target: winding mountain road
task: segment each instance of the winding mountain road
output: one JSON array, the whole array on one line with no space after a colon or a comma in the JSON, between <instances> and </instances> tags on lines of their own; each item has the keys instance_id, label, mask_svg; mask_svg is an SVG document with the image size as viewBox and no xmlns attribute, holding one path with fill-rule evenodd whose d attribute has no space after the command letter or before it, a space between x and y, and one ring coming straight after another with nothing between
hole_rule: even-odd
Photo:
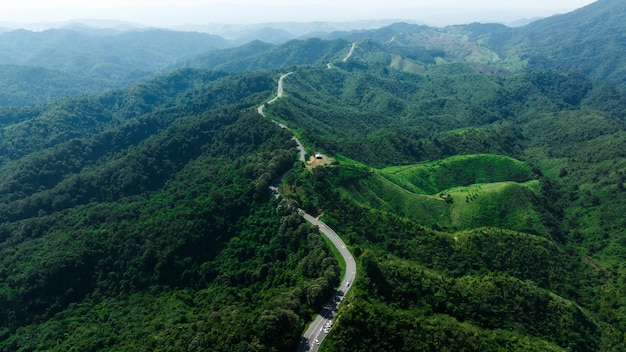
<instances>
[{"instance_id":1,"label":"winding mountain road","mask_svg":"<svg viewBox=\"0 0 626 352\"><path fill-rule=\"evenodd\" d=\"M356 45L355 41L354 44L353 42L350 50L346 57L343 60L343 62L345 62L353 55Z\"/></svg>"},{"instance_id":2,"label":"winding mountain road","mask_svg":"<svg viewBox=\"0 0 626 352\"><path fill-rule=\"evenodd\" d=\"M283 82L285 78L294 72L290 72L280 76L278 83L277 96L267 102L268 105L273 103L277 100L282 97L283 93ZM306 152L304 147L298 139L294 135L292 138L297 144L297 148L299 152L299 160L305 163ZM261 104L257 109L257 111L261 116L266 117L264 113L264 109L267 104ZM279 126L284 129L291 130L287 126L277 121L271 120Z\"/></svg>"},{"instance_id":3,"label":"winding mountain road","mask_svg":"<svg viewBox=\"0 0 626 352\"><path fill-rule=\"evenodd\" d=\"M321 221L299 209L298 212L305 220L318 227L320 232L330 240L340 253L346 264L346 269L338 289L315 319L309 326L302 337L297 352L311 351L317 351L320 345L332 327L332 321L339 305L352 286L357 272L356 263L354 258L340 237L329 227Z\"/></svg>"},{"instance_id":4,"label":"winding mountain road","mask_svg":"<svg viewBox=\"0 0 626 352\"><path fill-rule=\"evenodd\" d=\"M338 306L348 292L356 277L357 271L355 259L339 236L329 227L326 224L300 209L298 209L298 214L310 223L318 227L319 231L331 241L343 258L346 264L344 275L337 290L307 329L302 337L297 352L312 352L317 351L320 345L328 333L332 328L332 320L336 313ZM283 96L283 82L286 77L294 72L290 72L279 77L277 93L276 97L267 102L268 105L272 103ZM300 153L300 161L304 162L306 153L304 147L294 135L292 139L296 141L298 149ZM266 104L262 104L257 109L258 113L265 118L264 109ZM289 130L287 126L276 121L273 121L282 128ZM272 190L277 196L277 186L273 186ZM354 43L352 49L348 56L344 61L349 57L354 49Z\"/></svg>"},{"instance_id":5,"label":"winding mountain road","mask_svg":"<svg viewBox=\"0 0 626 352\"><path fill-rule=\"evenodd\" d=\"M293 73L294 72L289 72L289 73L281 75L280 79L279 77L277 92L277 96L270 100L267 104L271 104L277 100L282 97L283 93L283 82L285 78Z\"/></svg>"}]
</instances>

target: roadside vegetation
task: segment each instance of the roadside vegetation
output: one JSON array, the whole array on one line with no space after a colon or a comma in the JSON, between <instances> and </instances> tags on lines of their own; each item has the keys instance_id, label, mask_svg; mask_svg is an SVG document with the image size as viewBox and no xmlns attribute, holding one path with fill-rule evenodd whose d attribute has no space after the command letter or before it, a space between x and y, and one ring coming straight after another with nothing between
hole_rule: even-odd
<instances>
[{"instance_id":1,"label":"roadside vegetation","mask_svg":"<svg viewBox=\"0 0 626 352\"><path fill-rule=\"evenodd\" d=\"M541 21L522 29L475 24L439 30L399 23L380 30L332 34L333 39L294 40L280 46L255 43L186 60L180 69L148 79L155 66L137 73L126 65L117 72L127 72L117 84L131 86L116 90L103 82L93 95L74 96L79 74L60 74L57 68L0 68L9 89L0 94L0 202L0 351L294 351L307 324L335 290L344 267L314 229L292 211L298 207L319 217L342 237L356 258L360 270L321 348L327 351L626 351L626 148L626 103L621 38L625 4L620 0L600 0L578 12ZM304 144L310 157L320 153L324 161L311 168L299 161L291 132L274 124L272 118L286 124ZM294 71L284 80L285 97L265 107L265 118L256 109L274 95L280 74ZM19 77L52 79L48 93L38 85L13 85ZM267 188L282 175L279 200Z\"/></svg>"}]
</instances>

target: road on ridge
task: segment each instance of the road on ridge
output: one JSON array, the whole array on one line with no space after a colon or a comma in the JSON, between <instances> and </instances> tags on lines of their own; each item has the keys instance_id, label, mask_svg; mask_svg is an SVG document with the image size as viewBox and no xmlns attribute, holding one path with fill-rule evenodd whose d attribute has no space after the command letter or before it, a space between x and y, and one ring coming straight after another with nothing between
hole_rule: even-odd
<instances>
[{"instance_id":1,"label":"road on ridge","mask_svg":"<svg viewBox=\"0 0 626 352\"><path fill-rule=\"evenodd\" d=\"M290 72L280 76L278 83L277 96L266 103L269 104L274 103L277 99L281 98L283 94L283 82L285 78L294 72ZM304 147L298 139L294 136L291 137L297 144L297 148L299 152L299 161L305 162L306 151L305 151ZM265 117L264 110L266 104L262 104L257 108L257 112L262 116ZM291 130L287 126L277 121L272 121L279 126L284 129Z\"/></svg>"},{"instance_id":2,"label":"road on ridge","mask_svg":"<svg viewBox=\"0 0 626 352\"><path fill-rule=\"evenodd\" d=\"M337 290L307 329L302 337L297 352L312 352L317 351L320 345L332 327L332 320L336 313L338 306L351 288L357 273L356 263L354 258L341 238L329 227L324 223L300 209L298 209L298 214L310 223L318 227L320 232L329 239L339 252L343 258L346 264L344 275ZM278 82L277 96L266 103L270 104L282 97L283 91L283 80L294 72L290 72L281 76ZM294 135L292 138L296 141L298 150L300 151L300 161L304 162L306 153L304 147ZM258 113L265 117L264 111L265 105L264 103L257 108ZM277 185L270 187L273 193L277 194L278 189ZM276 121L273 121L283 128L289 130L287 126ZM349 57L354 49L354 43L352 49L348 57Z\"/></svg>"},{"instance_id":3,"label":"road on ridge","mask_svg":"<svg viewBox=\"0 0 626 352\"><path fill-rule=\"evenodd\" d=\"M356 43L352 43L351 49L350 49L348 54L347 55L343 60L343 62L345 62L353 55L356 45Z\"/></svg>"},{"instance_id":4,"label":"road on ridge","mask_svg":"<svg viewBox=\"0 0 626 352\"><path fill-rule=\"evenodd\" d=\"M284 74L279 78L277 92L277 96L272 99L269 102L268 100L268 104L272 104L274 102L278 99L282 97L283 93L283 82L285 78L293 73L294 72L290 72L286 74Z\"/></svg>"},{"instance_id":5,"label":"road on ridge","mask_svg":"<svg viewBox=\"0 0 626 352\"><path fill-rule=\"evenodd\" d=\"M311 324L302 337L297 352L316 352L329 330L332 329L332 321L339 304L344 298L352 286L357 272L356 263L353 256L347 248L345 244L335 232L323 222L306 213L302 210L298 208L298 213L306 220L312 224L318 226L320 232L330 240L340 253L346 264L345 272L338 289L333 296Z\"/></svg>"}]
</instances>

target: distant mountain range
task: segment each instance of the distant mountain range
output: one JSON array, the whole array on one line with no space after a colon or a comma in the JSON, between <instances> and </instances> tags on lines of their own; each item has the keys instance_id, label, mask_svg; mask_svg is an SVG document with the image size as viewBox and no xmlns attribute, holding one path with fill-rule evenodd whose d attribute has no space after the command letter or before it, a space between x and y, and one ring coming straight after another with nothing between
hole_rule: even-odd
<instances>
[{"instance_id":1,"label":"distant mountain range","mask_svg":"<svg viewBox=\"0 0 626 352\"><path fill-rule=\"evenodd\" d=\"M322 22L300 23L292 22L251 25L213 25L188 27L186 32L159 29L141 28L129 23L110 21L87 21L58 24L60 28L36 32L21 29L0 31L0 66L5 78L0 83L2 90L0 104L27 105L44 102L79 92L88 93L125 86L168 70L187 66L232 71L278 68L287 65L310 64L316 60L330 59L336 51L331 44L321 42L313 49L310 39L358 41L367 40L378 42L386 51L395 53L394 60L407 70L416 69L424 65L405 49L443 52L439 57L447 62L465 62L484 72L520 72L524 70L556 68L577 71L599 79L606 79L624 88L624 71L611 69L626 63L622 32L625 26L616 15L624 11L625 4L615 0L603 0L568 14L535 21L524 26L513 28L498 24L473 24L440 28L388 21L365 21L341 23ZM82 83L75 85L65 83L63 78L45 81L46 89L35 88L41 84L27 75L35 66L59 77L67 75ZM34 89L25 95L22 86L10 82L30 81ZM300 46L304 55L285 54Z\"/></svg>"},{"instance_id":2,"label":"distant mountain range","mask_svg":"<svg viewBox=\"0 0 626 352\"><path fill-rule=\"evenodd\" d=\"M0 36L0 351L294 351L313 315L325 307L337 288L344 267L317 232L300 218L301 209L314 215L338 233L354 255L358 268L321 349L333 351L626 351L626 84L626 4L621 0L599 0L583 9L516 27L478 23L440 28L401 22L369 27L259 27L257 35L272 37L239 45L235 40L249 35L231 26L232 39L206 33L137 28L109 29L76 24L44 31L10 30ZM309 155L322 154L324 163L298 161L295 135ZM278 77L284 77L282 98L276 100ZM268 188L280 179L278 199Z\"/></svg>"}]
</instances>

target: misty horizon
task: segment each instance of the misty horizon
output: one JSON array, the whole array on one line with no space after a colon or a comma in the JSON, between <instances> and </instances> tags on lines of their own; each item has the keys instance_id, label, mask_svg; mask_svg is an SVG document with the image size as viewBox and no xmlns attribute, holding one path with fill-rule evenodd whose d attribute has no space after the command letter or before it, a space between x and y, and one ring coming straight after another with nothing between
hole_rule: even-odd
<instances>
[{"instance_id":1,"label":"misty horizon","mask_svg":"<svg viewBox=\"0 0 626 352\"><path fill-rule=\"evenodd\" d=\"M35 30L42 30L59 27L72 23L82 23L96 27L111 27L112 25L136 27L153 27L173 29L182 29L207 25L247 25L271 23L299 23L322 22L342 23L364 21L401 21L437 27L475 22L492 23L500 23L508 25L524 24L534 19L546 17L575 10L575 8L544 9L530 8L523 10L516 8L496 7L483 8L465 7L433 7L414 5L408 5L404 7L390 6L386 8L356 7L348 9L344 6L303 4L285 5L226 4L216 4L185 6L140 6L93 8L74 8L64 7L44 9L4 9L0 22L0 26L11 29L21 28Z\"/></svg>"}]
</instances>

